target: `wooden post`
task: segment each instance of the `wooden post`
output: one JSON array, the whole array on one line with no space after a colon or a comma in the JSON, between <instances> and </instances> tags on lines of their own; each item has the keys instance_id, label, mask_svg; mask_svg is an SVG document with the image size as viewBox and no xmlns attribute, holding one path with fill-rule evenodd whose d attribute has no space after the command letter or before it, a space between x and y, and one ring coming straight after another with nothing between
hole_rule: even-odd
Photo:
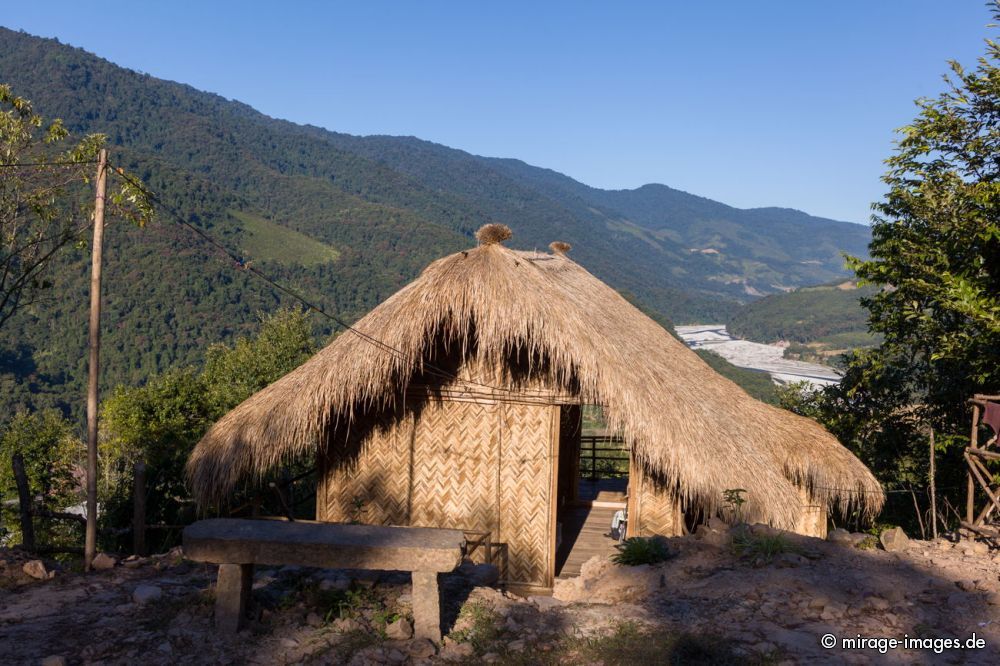
<instances>
[{"instance_id":1,"label":"wooden post","mask_svg":"<svg viewBox=\"0 0 1000 666\"><path fill-rule=\"evenodd\" d=\"M20 517L22 532L22 543L27 550L34 551L35 545L32 516L32 499L24 467L23 458L19 452L12 455L12 466L19 497Z\"/></svg>"},{"instance_id":2,"label":"wooden post","mask_svg":"<svg viewBox=\"0 0 1000 666\"><path fill-rule=\"evenodd\" d=\"M99 153L96 183L92 253L92 265L89 331L89 369L87 407L87 430L88 442L86 498L87 518L84 554L84 569L89 572L96 552L97 520L97 493L98 399L102 259L108 150L102 148Z\"/></svg>"},{"instance_id":3,"label":"wooden post","mask_svg":"<svg viewBox=\"0 0 1000 666\"><path fill-rule=\"evenodd\" d=\"M972 523L974 519L974 483L971 470L967 472L967 491L966 514L966 521ZM973 414L971 431L970 436L970 446L976 449L978 441L978 431L979 409L978 405L973 405Z\"/></svg>"},{"instance_id":4,"label":"wooden post","mask_svg":"<svg viewBox=\"0 0 1000 666\"><path fill-rule=\"evenodd\" d=\"M134 481L133 490L134 500L133 523L133 551L136 556L144 556L146 551L146 470L144 462L138 460L134 467Z\"/></svg>"},{"instance_id":5,"label":"wooden post","mask_svg":"<svg viewBox=\"0 0 1000 666\"><path fill-rule=\"evenodd\" d=\"M935 473L935 435L933 427L929 427L929 470L930 496L931 516L932 538L936 540L938 536L937 525L936 488Z\"/></svg>"}]
</instances>

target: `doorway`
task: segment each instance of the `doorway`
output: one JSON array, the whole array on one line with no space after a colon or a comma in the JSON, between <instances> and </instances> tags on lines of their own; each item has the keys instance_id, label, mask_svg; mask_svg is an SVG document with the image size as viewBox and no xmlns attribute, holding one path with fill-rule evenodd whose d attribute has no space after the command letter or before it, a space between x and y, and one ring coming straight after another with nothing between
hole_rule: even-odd
<instances>
[{"instance_id":1,"label":"doorway","mask_svg":"<svg viewBox=\"0 0 1000 666\"><path fill-rule=\"evenodd\" d=\"M561 408L557 522L555 576L563 578L579 575L581 565L593 556L609 556L614 554L616 541L610 535L612 518L617 511L625 508L628 491L630 455L621 437L607 429L600 407L593 405L566 405Z\"/></svg>"}]
</instances>

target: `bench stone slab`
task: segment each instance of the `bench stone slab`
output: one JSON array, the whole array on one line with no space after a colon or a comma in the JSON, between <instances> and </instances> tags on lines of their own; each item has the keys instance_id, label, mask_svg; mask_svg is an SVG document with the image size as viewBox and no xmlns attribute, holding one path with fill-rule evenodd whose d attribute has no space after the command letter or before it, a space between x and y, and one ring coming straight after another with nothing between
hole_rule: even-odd
<instances>
[{"instance_id":1,"label":"bench stone slab","mask_svg":"<svg viewBox=\"0 0 1000 666\"><path fill-rule=\"evenodd\" d=\"M464 532L457 530L432 528L334 524L309 521L288 522L271 520L209 519L190 524L183 532L184 554L188 559L214 563L266 564L271 565L291 564L324 568L347 568L384 570L449 572L460 566L465 543Z\"/></svg>"},{"instance_id":2,"label":"bench stone slab","mask_svg":"<svg viewBox=\"0 0 1000 666\"><path fill-rule=\"evenodd\" d=\"M464 533L459 530L429 528L331 524L308 521L293 522L237 519L208 519L191 524L183 532L184 554L188 559L219 564L216 598L216 626L224 633L235 633L241 627L252 584L254 564L293 565L325 568L411 571L415 637L441 642L438 574L454 570L461 563L465 545Z\"/></svg>"}]
</instances>

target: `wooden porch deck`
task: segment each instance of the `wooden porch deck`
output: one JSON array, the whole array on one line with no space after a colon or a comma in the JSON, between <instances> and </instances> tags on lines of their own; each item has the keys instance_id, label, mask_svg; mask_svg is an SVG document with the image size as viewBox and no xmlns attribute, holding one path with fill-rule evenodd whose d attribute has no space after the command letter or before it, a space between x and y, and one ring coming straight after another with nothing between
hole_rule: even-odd
<instances>
[{"instance_id":1,"label":"wooden porch deck","mask_svg":"<svg viewBox=\"0 0 1000 666\"><path fill-rule=\"evenodd\" d=\"M558 579L579 576L581 564L595 556L609 556L615 553L615 542L609 535L612 517L619 508L612 506L581 506L565 509L562 518L563 541L556 557L556 570Z\"/></svg>"}]
</instances>

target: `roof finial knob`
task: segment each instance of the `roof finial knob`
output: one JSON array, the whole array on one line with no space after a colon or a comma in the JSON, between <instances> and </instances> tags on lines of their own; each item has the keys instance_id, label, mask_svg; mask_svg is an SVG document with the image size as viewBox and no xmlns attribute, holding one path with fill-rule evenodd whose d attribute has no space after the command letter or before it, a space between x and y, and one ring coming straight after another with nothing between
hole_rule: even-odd
<instances>
[{"instance_id":1,"label":"roof finial knob","mask_svg":"<svg viewBox=\"0 0 1000 666\"><path fill-rule=\"evenodd\" d=\"M500 243L511 238L513 234L511 230L507 225L495 223L491 223L483 226L476 232L476 237L480 245L488 245Z\"/></svg>"},{"instance_id":2,"label":"roof finial knob","mask_svg":"<svg viewBox=\"0 0 1000 666\"><path fill-rule=\"evenodd\" d=\"M573 247L568 243L560 241L555 241L551 243L550 242L549 247L553 253L562 256L566 255Z\"/></svg>"}]
</instances>

